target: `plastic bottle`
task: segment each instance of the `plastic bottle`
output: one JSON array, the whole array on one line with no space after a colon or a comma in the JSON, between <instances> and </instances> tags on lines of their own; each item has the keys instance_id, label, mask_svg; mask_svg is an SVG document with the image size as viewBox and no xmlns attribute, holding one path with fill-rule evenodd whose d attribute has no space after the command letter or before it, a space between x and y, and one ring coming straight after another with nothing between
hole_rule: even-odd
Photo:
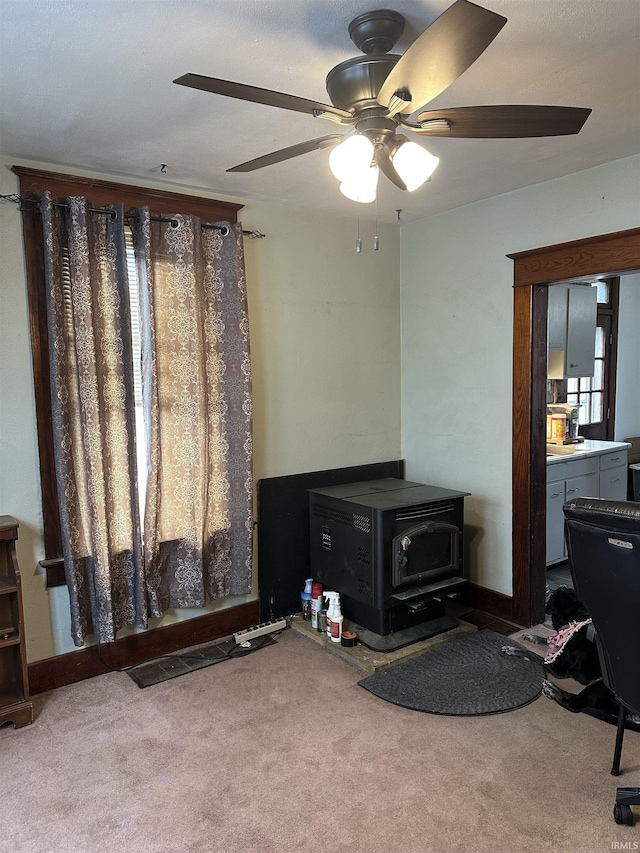
<instances>
[{"instance_id":1,"label":"plastic bottle","mask_svg":"<svg viewBox=\"0 0 640 853\"><path fill-rule=\"evenodd\" d=\"M340 598L338 593L336 593L334 601L333 615L331 621L331 633L330 640L335 643L340 643L343 631L343 616L341 610Z\"/></svg>"},{"instance_id":2,"label":"plastic bottle","mask_svg":"<svg viewBox=\"0 0 640 853\"><path fill-rule=\"evenodd\" d=\"M335 605L335 600L337 593L333 591L323 593L324 597L328 600L327 613L327 637L330 638L331 636L331 632L332 616L334 611Z\"/></svg>"},{"instance_id":3,"label":"plastic bottle","mask_svg":"<svg viewBox=\"0 0 640 853\"><path fill-rule=\"evenodd\" d=\"M568 425L567 415L563 413L553 413L551 419L551 436L552 440L564 441L567 437L568 432L567 423Z\"/></svg>"},{"instance_id":4,"label":"plastic bottle","mask_svg":"<svg viewBox=\"0 0 640 853\"><path fill-rule=\"evenodd\" d=\"M318 632L322 634L326 634L327 624L327 610L323 608L318 613L318 623L317 628Z\"/></svg>"},{"instance_id":5,"label":"plastic bottle","mask_svg":"<svg viewBox=\"0 0 640 853\"><path fill-rule=\"evenodd\" d=\"M317 582L312 583L311 596L311 620L312 628L318 629L318 614L322 607L323 600L322 589L322 584Z\"/></svg>"},{"instance_id":6,"label":"plastic bottle","mask_svg":"<svg viewBox=\"0 0 640 853\"><path fill-rule=\"evenodd\" d=\"M301 595L302 603L302 615L304 621L311 621L312 579L310 578L305 581L305 588Z\"/></svg>"}]
</instances>

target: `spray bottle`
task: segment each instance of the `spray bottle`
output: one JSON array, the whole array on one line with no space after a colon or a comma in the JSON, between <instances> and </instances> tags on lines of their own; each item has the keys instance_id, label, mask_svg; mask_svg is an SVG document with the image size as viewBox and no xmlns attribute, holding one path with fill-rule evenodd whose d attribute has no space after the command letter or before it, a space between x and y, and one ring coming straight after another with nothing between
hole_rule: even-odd
<instances>
[{"instance_id":1,"label":"spray bottle","mask_svg":"<svg viewBox=\"0 0 640 853\"><path fill-rule=\"evenodd\" d=\"M318 629L318 614L322 607L323 597L322 584L317 582L313 582L312 585L311 610L311 622L312 628Z\"/></svg>"},{"instance_id":2,"label":"spray bottle","mask_svg":"<svg viewBox=\"0 0 640 853\"><path fill-rule=\"evenodd\" d=\"M335 593L333 613L331 620L331 633L330 640L335 643L340 643L341 641L343 630L343 616L341 611L341 607L339 593Z\"/></svg>"},{"instance_id":3,"label":"spray bottle","mask_svg":"<svg viewBox=\"0 0 640 853\"><path fill-rule=\"evenodd\" d=\"M332 619L335 607L335 602L337 594L335 591L324 591L324 597L328 600L327 613L327 637L330 638L331 636L331 631Z\"/></svg>"}]
</instances>

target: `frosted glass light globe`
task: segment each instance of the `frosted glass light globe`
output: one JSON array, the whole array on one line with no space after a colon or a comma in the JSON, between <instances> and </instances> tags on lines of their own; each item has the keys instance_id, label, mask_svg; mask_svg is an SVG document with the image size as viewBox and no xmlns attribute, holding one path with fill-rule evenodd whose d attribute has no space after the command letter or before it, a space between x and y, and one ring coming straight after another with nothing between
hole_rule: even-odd
<instances>
[{"instance_id":1,"label":"frosted glass light globe","mask_svg":"<svg viewBox=\"0 0 640 853\"><path fill-rule=\"evenodd\" d=\"M333 149L329 157L330 168L335 177L341 182L348 181L357 172L362 172L368 170L372 162L374 151L373 145L367 137L360 134L354 134Z\"/></svg>"},{"instance_id":2,"label":"frosted glass light globe","mask_svg":"<svg viewBox=\"0 0 640 853\"><path fill-rule=\"evenodd\" d=\"M413 191L418 188L432 175L439 163L439 159L421 146L408 140L402 144L392 157L393 165L407 187L407 191Z\"/></svg>"},{"instance_id":3,"label":"frosted glass light globe","mask_svg":"<svg viewBox=\"0 0 640 853\"><path fill-rule=\"evenodd\" d=\"M348 181L343 181L340 185L340 190L348 199L361 203L370 203L376 200L376 192L379 173L378 166L367 168L367 172L359 172L355 175L351 175Z\"/></svg>"}]
</instances>

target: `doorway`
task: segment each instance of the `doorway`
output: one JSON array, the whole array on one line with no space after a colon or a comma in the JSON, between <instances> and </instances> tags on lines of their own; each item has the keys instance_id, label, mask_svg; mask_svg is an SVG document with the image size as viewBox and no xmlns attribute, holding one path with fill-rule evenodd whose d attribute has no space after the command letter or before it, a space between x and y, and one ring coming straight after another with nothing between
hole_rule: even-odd
<instances>
[{"instance_id":1,"label":"doorway","mask_svg":"<svg viewBox=\"0 0 640 853\"><path fill-rule=\"evenodd\" d=\"M547 313L549 285L566 281L588 281L640 270L640 228L637 228L508 255L514 262L513 412L512 429L512 546L513 568L513 618L520 624L528 626L543 621L546 582L545 529L546 457L545 453L546 417Z\"/></svg>"}]
</instances>

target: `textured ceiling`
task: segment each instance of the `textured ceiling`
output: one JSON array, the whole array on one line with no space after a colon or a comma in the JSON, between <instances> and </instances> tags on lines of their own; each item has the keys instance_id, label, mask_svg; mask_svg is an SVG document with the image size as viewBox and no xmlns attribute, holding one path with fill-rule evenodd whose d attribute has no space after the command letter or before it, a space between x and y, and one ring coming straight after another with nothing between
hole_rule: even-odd
<instances>
[{"instance_id":1,"label":"textured ceiling","mask_svg":"<svg viewBox=\"0 0 640 853\"><path fill-rule=\"evenodd\" d=\"M356 205L342 197L327 165L327 152L317 151L252 173L227 175L225 169L263 154L337 130L334 125L305 115L192 90L171 83L187 71L236 81L327 102L324 80L332 66L359 53L348 37L348 22L357 15L381 6L399 11L406 17L405 33L393 52L400 53L450 4L451 0L149 0L0 0L0 153L13 157L127 176L132 180L164 179L171 185L345 214L356 213ZM395 222L398 207L407 221L640 152L640 0L484 0L480 4L508 18L508 23L482 56L454 84L430 104L430 108L483 104L549 104L592 107L593 112L578 136L534 140L428 139L422 143L442 160L431 182L410 195L380 178L378 218ZM373 216L373 205L361 206L362 216ZM167 175L159 174L160 163L167 163Z\"/></svg>"}]
</instances>

